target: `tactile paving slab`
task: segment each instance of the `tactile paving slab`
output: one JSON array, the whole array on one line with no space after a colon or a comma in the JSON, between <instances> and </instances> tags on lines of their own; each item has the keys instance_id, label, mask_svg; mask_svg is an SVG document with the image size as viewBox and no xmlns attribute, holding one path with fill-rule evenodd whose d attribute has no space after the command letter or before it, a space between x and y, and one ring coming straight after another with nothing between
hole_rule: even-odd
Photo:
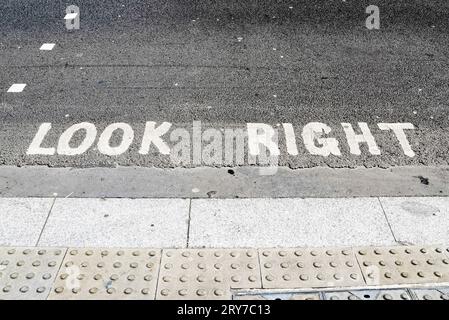
<instances>
[{"instance_id":1,"label":"tactile paving slab","mask_svg":"<svg viewBox=\"0 0 449 320\"><path fill-rule=\"evenodd\" d=\"M0 247L0 299L189 299L284 300L449 300L449 248L445 246L397 246L393 247L333 248L247 249L149 249L70 248Z\"/></svg>"},{"instance_id":2,"label":"tactile paving slab","mask_svg":"<svg viewBox=\"0 0 449 320\"><path fill-rule=\"evenodd\" d=\"M260 273L257 251L250 249L246 250L242 249L184 249L180 250L164 250L162 255L160 275L156 299L231 299L231 288L241 289L261 288Z\"/></svg>"},{"instance_id":3,"label":"tactile paving slab","mask_svg":"<svg viewBox=\"0 0 449 320\"><path fill-rule=\"evenodd\" d=\"M442 288L420 289L415 289L411 290L417 300L443 300L448 301L449 299L449 287L445 287L447 288Z\"/></svg>"},{"instance_id":4,"label":"tactile paving slab","mask_svg":"<svg viewBox=\"0 0 449 320\"><path fill-rule=\"evenodd\" d=\"M356 249L356 256L368 285L383 285L406 284L435 283L449 282L449 258L447 254L449 250L445 247L404 246L400 247L396 247L384 247L362 248Z\"/></svg>"},{"instance_id":5,"label":"tactile paving slab","mask_svg":"<svg viewBox=\"0 0 449 320\"><path fill-rule=\"evenodd\" d=\"M294 249L283 249L279 250L271 249L260 249L259 252L262 274L262 282L263 288L277 289L302 288L313 288L350 286L365 285L364 280L352 249L347 248L343 249L337 248L327 249L323 248L309 249L298 248Z\"/></svg>"},{"instance_id":6,"label":"tactile paving slab","mask_svg":"<svg viewBox=\"0 0 449 320\"><path fill-rule=\"evenodd\" d=\"M344 291L324 292L323 295L325 300L412 300L412 296L407 289L382 289L380 290L358 290Z\"/></svg>"},{"instance_id":7,"label":"tactile paving slab","mask_svg":"<svg viewBox=\"0 0 449 320\"><path fill-rule=\"evenodd\" d=\"M26 299L39 300L46 299L50 292L51 288L66 252L66 249L56 248L17 247L14 248L0 247L0 299L10 300L15 299Z\"/></svg>"},{"instance_id":8,"label":"tactile paving slab","mask_svg":"<svg viewBox=\"0 0 449 320\"><path fill-rule=\"evenodd\" d=\"M305 293L278 293L256 294L242 294L234 295L232 300L321 300L321 296L319 292L314 293L309 292Z\"/></svg>"},{"instance_id":9,"label":"tactile paving slab","mask_svg":"<svg viewBox=\"0 0 449 320\"><path fill-rule=\"evenodd\" d=\"M143 300L155 298L161 251L154 249L116 249L98 248L94 249L84 248L69 248L53 288L48 299L138 299Z\"/></svg>"}]
</instances>

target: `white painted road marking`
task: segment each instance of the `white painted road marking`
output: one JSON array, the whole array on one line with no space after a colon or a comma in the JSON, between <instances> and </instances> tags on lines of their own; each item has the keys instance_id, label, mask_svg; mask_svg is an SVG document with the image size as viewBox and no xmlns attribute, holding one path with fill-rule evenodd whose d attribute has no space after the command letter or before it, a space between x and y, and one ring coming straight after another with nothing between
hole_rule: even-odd
<instances>
[{"instance_id":1,"label":"white painted road marking","mask_svg":"<svg viewBox=\"0 0 449 320\"><path fill-rule=\"evenodd\" d=\"M115 123L106 127L99 137L98 146L98 151L106 155L114 156L115 155L119 155L127 151L129 147L133 141L134 137L134 132L132 128L129 124L123 123ZM112 137L114 132L118 130L123 132L123 134L119 145L115 147L110 147L110 141Z\"/></svg>"},{"instance_id":2,"label":"white painted road marking","mask_svg":"<svg viewBox=\"0 0 449 320\"><path fill-rule=\"evenodd\" d=\"M363 134L356 134L353 129L351 124L347 123L342 123L343 128L347 137L349 148L350 146L350 152L355 155L361 155L360 146L359 148L360 143L367 143L370 153L376 155L380 155L381 153L374 139L366 122L359 122L358 124Z\"/></svg>"},{"instance_id":3,"label":"white painted road marking","mask_svg":"<svg viewBox=\"0 0 449 320\"><path fill-rule=\"evenodd\" d=\"M391 130L393 131L401 146L405 154L410 157L414 157L415 155L414 151L412 150L410 145L404 132L405 129L411 130L414 129L414 125L410 123L379 123L378 126L381 130Z\"/></svg>"},{"instance_id":4,"label":"white painted road marking","mask_svg":"<svg viewBox=\"0 0 449 320\"><path fill-rule=\"evenodd\" d=\"M66 155L78 155L83 153L87 151L91 146L94 142L96 138L97 132L95 125L87 122L76 124L70 127L61 135L59 140L57 149L59 154ZM80 145L76 147L71 147L69 143L72 138L76 132L82 130L85 132L85 136Z\"/></svg>"},{"instance_id":5,"label":"white painted road marking","mask_svg":"<svg viewBox=\"0 0 449 320\"><path fill-rule=\"evenodd\" d=\"M297 138L292 123L282 123L283 130L266 123L246 123L246 131L240 128L228 128L224 130L224 137L221 129L210 128L206 130L202 130L200 121L194 121L191 131L184 128L176 128L169 133L172 123L164 122L158 126L155 121L147 121L145 127L144 133L140 143L139 154L143 155L150 154L150 146L163 155L169 155L174 164L204 164L213 165L232 164L234 150L238 163L242 164L246 141L248 153L248 162L255 165L257 156L260 163L273 165L277 163L277 158L281 153L279 141L279 134L283 131L285 139L287 154L295 156L299 155ZM26 153L30 155L52 155L56 154L73 156L83 154L93 147L98 136L97 127L92 123L84 122L75 124L66 129L60 136L56 147L41 147L45 144L45 139L52 127L51 123L42 123L32 141ZM309 154L326 157L331 155L341 157L342 153L339 144L343 142L332 136L332 128L326 124L318 122L311 122L304 125L301 134L305 149ZM133 128L127 123L114 123L107 126L101 133L96 144L97 148L91 149L107 156L115 156L125 153L134 142L135 133ZM359 144L366 144L368 148L367 153L377 156L382 154L366 122L359 122L355 131L350 123L341 123L345 135L350 154L360 156L362 152ZM379 130L388 131L395 136L402 150L403 154L411 158L415 156L404 130L414 130L414 125L410 123L378 123ZM84 133L76 146L69 144L75 135L79 136L78 130ZM118 137L120 141L115 141L115 146L111 146L111 141ZM165 141L169 138L170 142L177 142L171 146ZM354 132L361 130L361 134Z\"/></svg>"},{"instance_id":6,"label":"white painted road marking","mask_svg":"<svg viewBox=\"0 0 449 320\"><path fill-rule=\"evenodd\" d=\"M249 153L254 156L260 155L260 147L259 149L260 144L266 146L272 155L276 156L280 156L278 145L273 139L275 136L275 131L272 126L262 123L247 123L248 135L248 143Z\"/></svg>"},{"instance_id":7,"label":"white painted road marking","mask_svg":"<svg viewBox=\"0 0 449 320\"><path fill-rule=\"evenodd\" d=\"M49 51L53 49L55 45L54 43L44 43L40 48L40 50L47 51Z\"/></svg>"},{"instance_id":8,"label":"white painted road marking","mask_svg":"<svg viewBox=\"0 0 449 320\"><path fill-rule=\"evenodd\" d=\"M293 127L291 123L283 123L283 126L285 134L286 140L287 152L291 155L298 155L298 151L296 143L296 140Z\"/></svg>"},{"instance_id":9,"label":"white painted road marking","mask_svg":"<svg viewBox=\"0 0 449 320\"><path fill-rule=\"evenodd\" d=\"M55 148L52 147L48 148L41 147L41 144L45 137L48 132L50 131L51 127L51 123L42 123L39 128L28 149L27 154L53 155L55 152Z\"/></svg>"},{"instance_id":10,"label":"white painted road marking","mask_svg":"<svg viewBox=\"0 0 449 320\"><path fill-rule=\"evenodd\" d=\"M139 151L140 154L148 154L150 147L152 143L156 146L161 153L166 155L170 154L170 147L160 138L163 134L167 133L171 126L171 123L163 122L160 126L156 127L156 122L150 121L146 123L145 130L143 138L141 147Z\"/></svg>"},{"instance_id":11,"label":"white painted road marking","mask_svg":"<svg viewBox=\"0 0 449 320\"><path fill-rule=\"evenodd\" d=\"M340 157L341 153L338 147L338 141L334 138L327 138L323 137L323 134L328 134L331 132L331 128L327 125L323 123L317 122L311 122L304 126L302 133L302 135L306 149L313 155L319 155L327 157L332 154Z\"/></svg>"},{"instance_id":12,"label":"white painted road marking","mask_svg":"<svg viewBox=\"0 0 449 320\"><path fill-rule=\"evenodd\" d=\"M14 84L9 88L7 92L10 93L18 93L23 91L26 86L26 84L21 84L17 83L19 84Z\"/></svg>"}]
</instances>

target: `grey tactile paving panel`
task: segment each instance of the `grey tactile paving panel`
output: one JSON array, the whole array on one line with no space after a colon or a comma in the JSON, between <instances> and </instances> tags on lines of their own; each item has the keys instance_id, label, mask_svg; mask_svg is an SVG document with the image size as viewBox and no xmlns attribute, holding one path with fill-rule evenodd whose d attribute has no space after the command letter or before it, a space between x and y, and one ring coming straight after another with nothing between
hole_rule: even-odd
<instances>
[{"instance_id":1,"label":"grey tactile paving panel","mask_svg":"<svg viewBox=\"0 0 449 320\"><path fill-rule=\"evenodd\" d=\"M98 248L94 249L84 248L69 248L53 288L48 299L155 299L155 294L160 261L161 250L151 249L116 249Z\"/></svg>"},{"instance_id":2,"label":"grey tactile paving panel","mask_svg":"<svg viewBox=\"0 0 449 320\"><path fill-rule=\"evenodd\" d=\"M261 266L263 288L277 289L335 287L365 285L364 281L352 249L348 248L343 249L335 248L331 248L327 249L323 248L309 249L298 248L296 249L260 249L259 254Z\"/></svg>"},{"instance_id":3,"label":"grey tactile paving panel","mask_svg":"<svg viewBox=\"0 0 449 320\"><path fill-rule=\"evenodd\" d=\"M50 291L67 249L53 248L17 247L14 248L0 247L0 299L6 299L10 300L15 299L28 299L37 300L46 299Z\"/></svg>"},{"instance_id":4,"label":"grey tactile paving panel","mask_svg":"<svg viewBox=\"0 0 449 320\"><path fill-rule=\"evenodd\" d=\"M449 260L447 247L426 246L404 246L400 247L384 247L362 248L356 249L356 256L368 285L385 285L408 284L433 283L444 283L449 282Z\"/></svg>"},{"instance_id":5,"label":"grey tactile paving panel","mask_svg":"<svg viewBox=\"0 0 449 320\"><path fill-rule=\"evenodd\" d=\"M0 299L223 299L246 300L400 300L449 300L449 248L445 246L397 246L393 247L333 248L249 249L150 249L70 248L0 247Z\"/></svg>"},{"instance_id":6,"label":"grey tactile paving panel","mask_svg":"<svg viewBox=\"0 0 449 320\"><path fill-rule=\"evenodd\" d=\"M156 299L231 299L231 288L243 288L248 289L261 287L260 274L257 251L252 249L183 249L179 250L164 250L162 255L160 275Z\"/></svg>"},{"instance_id":7,"label":"grey tactile paving panel","mask_svg":"<svg viewBox=\"0 0 449 320\"><path fill-rule=\"evenodd\" d=\"M439 288L419 289L415 289L411 290L413 295L414 295L417 300L449 300L449 287L444 287L446 288Z\"/></svg>"},{"instance_id":8,"label":"grey tactile paving panel","mask_svg":"<svg viewBox=\"0 0 449 320\"><path fill-rule=\"evenodd\" d=\"M233 300L321 300L321 294L318 292L314 293L310 293L278 293L256 294L238 294L233 296Z\"/></svg>"},{"instance_id":9,"label":"grey tactile paving panel","mask_svg":"<svg viewBox=\"0 0 449 320\"><path fill-rule=\"evenodd\" d=\"M412 296L410 294L407 289L383 289L379 290L356 290L344 291L324 292L323 295L325 300L412 300Z\"/></svg>"}]
</instances>

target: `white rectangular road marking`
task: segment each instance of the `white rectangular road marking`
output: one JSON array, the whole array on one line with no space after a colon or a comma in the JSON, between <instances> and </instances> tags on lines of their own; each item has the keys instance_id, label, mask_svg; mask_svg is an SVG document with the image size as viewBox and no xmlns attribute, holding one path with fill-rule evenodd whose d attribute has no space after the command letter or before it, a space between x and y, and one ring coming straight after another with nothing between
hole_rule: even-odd
<instances>
[{"instance_id":1,"label":"white rectangular road marking","mask_svg":"<svg viewBox=\"0 0 449 320\"><path fill-rule=\"evenodd\" d=\"M54 43L44 43L40 48L40 50L49 51L53 49L55 45Z\"/></svg>"},{"instance_id":2,"label":"white rectangular road marking","mask_svg":"<svg viewBox=\"0 0 449 320\"><path fill-rule=\"evenodd\" d=\"M13 84L8 90L7 92L10 93L15 93L22 92L24 89L26 85L27 84Z\"/></svg>"},{"instance_id":3,"label":"white rectangular road marking","mask_svg":"<svg viewBox=\"0 0 449 320\"><path fill-rule=\"evenodd\" d=\"M78 14L79 13L68 13L70 14L66 14L64 18L66 20L71 20L76 18Z\"/></svg>"}]
</instances>

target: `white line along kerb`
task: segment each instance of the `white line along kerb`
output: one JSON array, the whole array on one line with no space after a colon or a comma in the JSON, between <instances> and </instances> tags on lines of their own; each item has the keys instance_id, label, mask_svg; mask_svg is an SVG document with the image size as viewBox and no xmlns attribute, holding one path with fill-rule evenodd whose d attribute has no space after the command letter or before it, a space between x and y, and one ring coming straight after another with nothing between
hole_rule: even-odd
<instances>
[{"instance_id":1,"label":"white line along kerb","mask_svg":"<svg viewBox=\"0 0 449 320\"><path fill-rule=\"evenodd\" d=\"M18 93L23 91L26 86L26 84L18 84L20 83L11 85L11 87L6 91L9 93Z\"/></svg>"}]
</instances>

